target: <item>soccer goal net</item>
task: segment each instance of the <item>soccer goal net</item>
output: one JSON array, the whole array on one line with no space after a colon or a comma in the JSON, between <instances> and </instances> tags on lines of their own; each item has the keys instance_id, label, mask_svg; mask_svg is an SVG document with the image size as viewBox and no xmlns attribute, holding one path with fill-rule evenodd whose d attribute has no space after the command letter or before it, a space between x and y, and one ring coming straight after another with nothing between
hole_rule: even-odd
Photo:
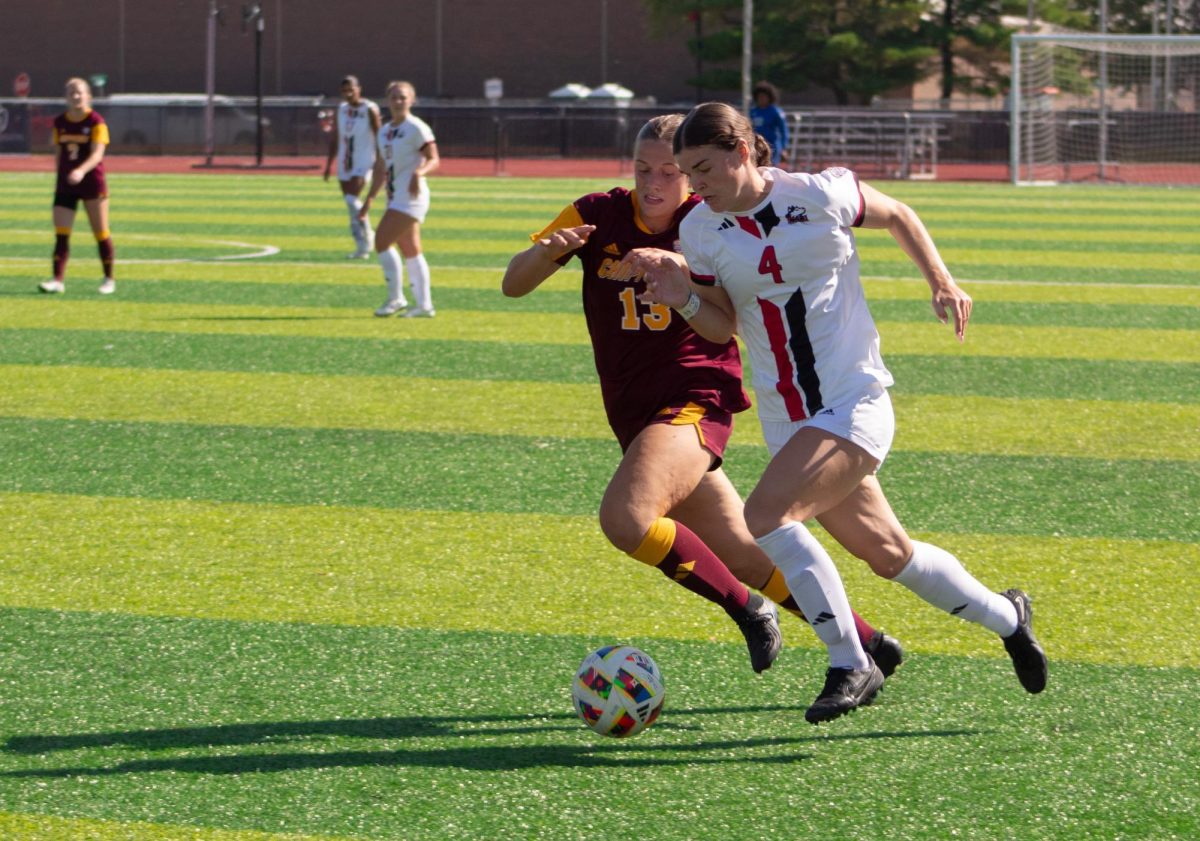
<instances>
[{"instance_id":1,"label":"soccer goal net","mask_svg":"<svg viewBox=\"0 0 1200 841\"><path fill-rule=\"evenodd\" d=\"M1200 185L1200 36L1014 35L1012 42L1011 170L1013 183L1050 183L1092 181L1138 184Z\"/></svg>"}]
</instances>

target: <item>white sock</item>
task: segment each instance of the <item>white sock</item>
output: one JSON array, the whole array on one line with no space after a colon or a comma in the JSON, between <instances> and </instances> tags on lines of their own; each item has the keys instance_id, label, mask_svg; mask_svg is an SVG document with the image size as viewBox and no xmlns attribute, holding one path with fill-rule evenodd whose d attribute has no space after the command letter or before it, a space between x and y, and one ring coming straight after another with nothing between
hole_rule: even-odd
<instances>
[{"instance_id":1,"label":"white sock","mask_svg":"<svg viewBox=\"0 0 1200 841\"><path fill-rule=\"evenodd\" d=\"M358 216L362 206L361 201L355 196L351 194L342 194L348 210L350 221L350 230L360 250L366 248L365 232L361 221Z\"/></svg>"},{"instance_id":2,"label":"white sock","mask_svg":"<svg viewBox=\"0 0 1200 841\"><path fill-rule=\"evenodd\" d=\"M390 247L378 253L378 259L383 269L387 283L389 301L399 301L406 305L405 298L401 289L401 284L403 269L399 254L394 247Z\"/></svg>"},{"instance_id":3,"label":"white sock","mask_svg":"<svg viewBox=\"0 0 1200 841\"><path fill-rule=\"evenodd\" d=\"M825 549L802 523L790 522L755 541L781 571L794 598L820 639L828 647L831 668L867 669L869 661L861 645L844 588L836 567Z\"/></svg>"},{"instance_id":4,"label":"white sock","mask_svg":"<svg viewBox=\"0 0 1200 841\"><path fill-rule=\"evenodd\" d=\"M906 565L894 579L931 604L953 615L982 625L1003 637L1011 635L1018 628L1015 606L1003 596L990 590L968 573L955 556L932 544L913 541L913 554Z\"/></svg>"},{"instance_id":5,"label":"white sock","mask_svg":"<svg viewBox=\"0 0 1200 841\"><path fill-rule=\"evenodd\" d=\"M429 267L422 253L415 257L405 259L405 267L408 271L410 283L414 296L416 306L423 310L428 311L433 309L431 298L430 276Z\"/></svg>"}]
</instances>

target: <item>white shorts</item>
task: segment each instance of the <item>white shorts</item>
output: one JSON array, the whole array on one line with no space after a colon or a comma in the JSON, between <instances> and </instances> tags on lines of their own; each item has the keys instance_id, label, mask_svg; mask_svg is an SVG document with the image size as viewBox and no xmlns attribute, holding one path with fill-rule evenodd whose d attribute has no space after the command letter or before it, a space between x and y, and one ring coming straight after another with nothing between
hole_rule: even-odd
<instances>
[{"instance_id":1,"label":"white shorts","mask_svg":"<svg viewBox=\"0 0 1200 841\"><path fill-rule=\"evenodd\" d=\"M406 189L397 192L387 204L387 209L403 213L413 218L419 223L423 223L430 207L430 193L423 189L417 197L411 196Z\"/></svg>"},{"instance_id":2,"label":"white shorts","mask_svg":"<svg viewBox=\"0 0 1200 841\"><path fill-rule=\"evenodd\" d=\"M353 178L362 178L366 179L371 175L373 168L373 162L351 168L345 168L339 160L337 177L340 182L348 181Z\"/></svg>"},{"instance_id":3,"label":"white shorts","mask_svg":"<svg viewBox=\"0 0 1200 841\"><path fill-rule=\"evenodd\" d=\"M760 419L765 441L772 458L797 431L809 425L858 444L881 464L889 451L895 434L895 416L887 389L881 385L875 385L860 397L839 405L823 408L814 417L798 421L772 421Z\"/></svg>"}]
</instances>

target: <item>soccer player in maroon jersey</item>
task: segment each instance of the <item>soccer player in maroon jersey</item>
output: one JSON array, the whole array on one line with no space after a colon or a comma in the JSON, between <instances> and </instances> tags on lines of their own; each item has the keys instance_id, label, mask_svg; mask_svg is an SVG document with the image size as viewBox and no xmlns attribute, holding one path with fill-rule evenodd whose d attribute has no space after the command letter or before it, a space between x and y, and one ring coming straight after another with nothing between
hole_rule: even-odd
<instances>
[{"instance_id":1,"label":"soccer player in maroon jersey","mask_svg":"<svg viewBox=\"0 0 1200 841\"><path fill-rule=\"evenodd\" d=\"M91 90L87 82L79 77L67 80L65 88L67 111L54 119L53 142L57 148L57 177L53 207L53 218L56 234L53 262L53 278L38 285L41 292L60 293L65 291L64 279L69 253L69 240L79 202L83 202L98 248L105 278L97 290L102 294L111 294L116 290L113 276L114 248L108 225L108 191L104 172L103 159L109 140L107 125L101 116L91 108Z\"/></svg>"},{"instance_id":2,"label":"soccer player in maroon jersey","mask_svg":"<svg viewBox=\"0 0 1200 841\"><path fill-rule=\"evenodd\" d=\"M583 308L590 333L607 416L624 454L600 504L600 527L613 545L725 609L742 629L756 673L770 667L781 645L776 609L770 600L748 590L747 583L791 611L800 613L782 577L752 539L744 523L741 499L720 465L732 428L732 416L750 406L742 387L740 358L735 342L713 343L699 336L670 307L640 303L645 280L618 270L626 253L639 247L677 248L679 223L697 204L673 159L671 143L681 115L652 118L639 132L635 145L635 190L619 188L578 198L538 235L529 248L513 257L502 281L502 291L511 298L529 294L575 255L583 262ZM855 615L862 642L891 674L903 656L899 644Z\"/></svg>"}]
</instances>

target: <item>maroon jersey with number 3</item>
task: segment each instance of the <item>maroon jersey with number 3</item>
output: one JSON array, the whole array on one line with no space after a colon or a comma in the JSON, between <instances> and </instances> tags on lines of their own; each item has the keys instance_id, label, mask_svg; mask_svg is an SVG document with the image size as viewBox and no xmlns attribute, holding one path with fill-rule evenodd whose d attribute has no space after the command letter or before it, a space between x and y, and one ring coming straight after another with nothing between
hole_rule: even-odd
<instances>
[{"instance_id":1,"label":"maroon jersey with number 3","mask_svg":"<svg viewBox=\"0 0 1200 841\"><path fill-rule=\"evenodd\" d=\"M624 280L613 278L614 270L625 254L636 248L653 247L679 252L678 224L700 201L694 196L678 209L670 229L654 234L641 225L635 193L621 187L604 193L589 194L575 201L533 239L544 237L558 229L586 224L597 226L584 246L558 260L564 265L575 255L583 263L582 300L608 420L624 449L661 409L690 402L731 414L749 409L750 403L741 385L741 359L735 341L719 344L701 338L672 308L637 300L646 287L642 276Z\"/></svg>"}]
</instances>

